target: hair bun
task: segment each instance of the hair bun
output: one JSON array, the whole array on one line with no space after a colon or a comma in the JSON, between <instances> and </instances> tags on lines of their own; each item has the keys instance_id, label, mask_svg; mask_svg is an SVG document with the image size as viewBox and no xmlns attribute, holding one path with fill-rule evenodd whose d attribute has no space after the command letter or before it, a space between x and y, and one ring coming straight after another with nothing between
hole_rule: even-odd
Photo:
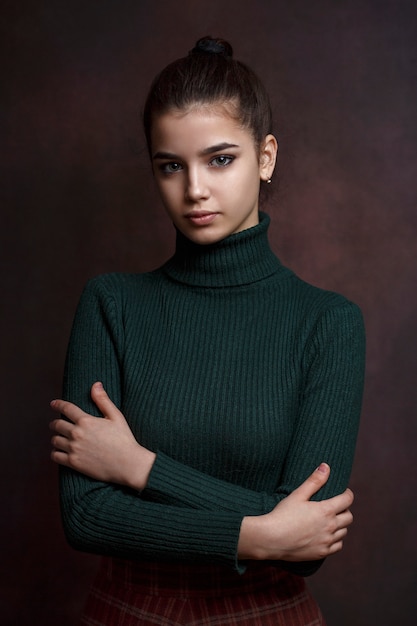
<instances>
[{"instance_id":1,"label":"hair bun","mask_svg":"<svg viewBox=\"0 0 417 626\"><path fill-rule=\"evenodd\" d=\"M222 39L218 38L214 38L207 36L198 40L194 48L190 52L190 54L216 54L224 57L225 58L232 58L233 54L233 50L231 45L226 41Z\"/></svg>"}]
</instances>

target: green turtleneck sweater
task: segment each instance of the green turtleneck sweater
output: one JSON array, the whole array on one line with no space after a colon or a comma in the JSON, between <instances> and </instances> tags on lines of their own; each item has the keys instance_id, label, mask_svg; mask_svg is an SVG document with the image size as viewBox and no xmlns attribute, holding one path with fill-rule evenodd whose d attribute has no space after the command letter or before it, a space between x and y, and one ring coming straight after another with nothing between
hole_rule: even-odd
<instances>
[{"instance_id":1,"label":"green turtleneck sweater","mask_svg":"<svg viewBox=\"0 0 417 626\"><path fill-rule=\"evenodd\" d=\"M213 245L199 246L177 233L176 254L159 270L142 274L109 274L89 281L77 309L66 362L64 397L92 414L99 414L88 393L96 380L102 381L110 397L125 415L138 442L158 453L146 489L140 494L114 484L101 483L65 468L61 472L61 494L64 525L70 544L81 550L132 559L216 562L236 567L236 550L243 516L264 514L302 483L322 460L331 465L331 478L316 498L323 499L342 492L347 486L352 464L361 403L364 363L364 333L360 309L342 296L310 286L281 264L269 247L267 236L269 218L261 213L259 224Z\"/></svg>"}]
</instances>

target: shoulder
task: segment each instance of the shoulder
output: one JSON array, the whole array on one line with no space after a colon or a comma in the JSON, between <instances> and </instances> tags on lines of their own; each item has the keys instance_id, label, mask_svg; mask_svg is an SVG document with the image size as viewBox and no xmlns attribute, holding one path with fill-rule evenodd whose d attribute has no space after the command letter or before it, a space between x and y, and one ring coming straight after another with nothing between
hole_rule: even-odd
<instances>
[{"instance_id":1,"label":"shoulder","mask_svg":"<svg viewBox=\"0 0 417 626\"><path fill-rule=\"evenodd\" d=\"M290 277L289 284L289 288L292 294L292 298L296 301L303 311L311 317L320 317L327 312L335 314L339 313L343 316L343 311L357 318L362 318L361 308L358 305L340 293L324 289L308 283L294 274Z\"/></svg>"},{"instance_id":2,"label":"shoulder","mask_svg":"<svg viewBox=\"0 0 417 626\"><path fill-rule=\"evenodd\" d=\"M125 309L134 307L134 303L142 301L146 298L147 285L151 274L127 273L109 273L96 276L88 280L83 289L80 296L77 309L77 315L87 316L91 318L97 317L111 318L120 316Z\"/></svg>"},{"instance_id":3,"label":"shoulder","mask_svg":"<svg viewBox=\"0 0 417 626\"><path fill-rule=\"evenodd\" d=\"M122 298L126 295L141 289L149 282L152 273L118 273L117 272L98 275L88 280L83 290L83 296L91 296L101 298L108 298L118 300Z\"/></svg>"},{"instance_id":4,"label":"shoulder","mask_svg":"<svg viewBox=\"0 0 417 626\"><path fill-rule=\"evenodd\" d=\"M312 285L293 274L287 282L287 300L286 307L288 316L290 314L296 329L296 334L305 346L310 346L315 351L320 347L335 342L343 343L348 342L356 345L359 352L363 352L365 344L365 329L363 317L360 307L355 303L342 294Z\"/></svg>"},{"instance_id":5,"label":"shoulder","mask_svg":"<svg viewBox=\"0 0 417 626\"><path fill-rule=\"evenodd\" d=\"M345 367L350 372L356 372L358 380L362 380L364 368L366 347L365 327L362 313L359 306L342 294L312 285L294 275L291 279L291 304L293 308L296 328L295 335L302 347L302 363L310 375L314 374L321 375L324 371L336 373L335 369Z\"/></svg>"}]
</instances>

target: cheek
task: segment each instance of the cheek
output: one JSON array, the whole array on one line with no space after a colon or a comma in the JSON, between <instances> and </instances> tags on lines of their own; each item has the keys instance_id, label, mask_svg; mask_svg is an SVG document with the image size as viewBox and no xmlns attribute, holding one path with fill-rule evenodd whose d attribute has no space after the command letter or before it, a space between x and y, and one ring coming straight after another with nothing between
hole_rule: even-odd
<instances>
[{"instance_id":1,"label":"cheek","mask_svg":"<svg viewBox=\"0 0 417 626\"><path fill-rule=\"evenodd\" d=\"M159 193L165 210L172 219L174 219L176 214L180 211L181 203L181 198L179 194L178 185L173 185L171 184L167 185L161 184L163 185L158 186Z\"/></svg>"},{"instance_id":2,"label":"cheek","mask_svg":"<svg viewBox=\"0 0 417 626\"><path fill-rule=\"evenodd\" d=\"M175 187L172 183L172 181L166 181L156 180L156 185L159 193L165 205L166 204L172 203L175 196Z\"/></svg>"},{"instance_id":3,"label":"cheek","mask_svg":"<svg viewBox=\"0 0 417 626\"><path fill-rule=\"evenodd\" d=\"M246 171L234 180L231 186L234 190L237 195L242 199L253 200L253 198L259 194L259 189L260 183L259 174L255 168L251 167L246 169Z\"/></svg>"}]
</instances>

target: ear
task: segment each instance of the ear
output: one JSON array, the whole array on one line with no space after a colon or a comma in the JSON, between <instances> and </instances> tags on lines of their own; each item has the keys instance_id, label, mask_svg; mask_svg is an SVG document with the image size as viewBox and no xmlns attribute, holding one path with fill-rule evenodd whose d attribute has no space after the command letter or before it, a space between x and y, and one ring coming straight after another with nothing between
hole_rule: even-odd
<instances>
[{"instance_id":1,"label":"ear","mask_svg":"<svg viewBox=\"0 0 417 626\"><path fill-rule=\"evenodd\" d=\"M259 172L261 180L266 181L270 180L272 177L276 162L277 155L278 149L278 144L276 139L274 135L268 134L265 138L261 145L260 149L259 168Z\"/></svg>"}]
</instances>

